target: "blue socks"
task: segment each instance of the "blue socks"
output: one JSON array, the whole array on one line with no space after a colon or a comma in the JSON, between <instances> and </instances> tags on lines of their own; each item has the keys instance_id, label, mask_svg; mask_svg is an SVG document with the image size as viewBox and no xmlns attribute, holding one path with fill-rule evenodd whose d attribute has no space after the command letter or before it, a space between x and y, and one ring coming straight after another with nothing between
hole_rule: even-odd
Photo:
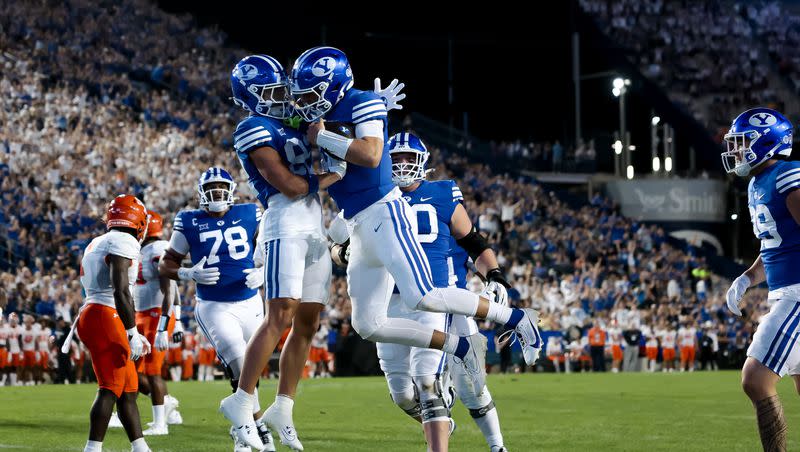
<instances>
[{"instance_id":1,"label":"blue socks","mask_svg":"<svg viewBox=\"0 0 800 452\"><path fill-rule=\"evenodd\" d=\"M458 358L463 360L469 350L469 343L465 337L460 337L458 343L454 356L458 357Z\"/></svg>"}]
</instances>

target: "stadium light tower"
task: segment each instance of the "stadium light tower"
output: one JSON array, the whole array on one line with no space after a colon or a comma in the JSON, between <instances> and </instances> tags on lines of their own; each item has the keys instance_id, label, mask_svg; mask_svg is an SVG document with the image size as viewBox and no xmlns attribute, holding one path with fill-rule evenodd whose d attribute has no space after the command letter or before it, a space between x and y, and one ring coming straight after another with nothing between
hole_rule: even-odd
<instances>
[{"instance_id":1,"label":"stadium light tower","mask_svg":"<svg viewBox=\"0 0 800 452\"><path fill-rule=\"evenodd\" d=\"M651 158L653 163L652 166L653 174L658 174L660 170L660 160L658 154L658 145L659 141L658 136L658 125L661 120L659 116L653 116L651 120Z\"/></svg>"},{"instance_id":2,"label":"stadium light tower","mask_svg":"<svg viewBox=\"0 0 800 452\"><path fill-rule=\"evenodd\" d=\"M625 96L627 89L631 82L630 79L618 77L612 81L612 93L614 96L619 98L620 133L620 137L623 141L622 148L625 152L622 165L624 167L630 164L631 160L628 138L627 137L625 103Z\"/></svg>"}]
</instances>

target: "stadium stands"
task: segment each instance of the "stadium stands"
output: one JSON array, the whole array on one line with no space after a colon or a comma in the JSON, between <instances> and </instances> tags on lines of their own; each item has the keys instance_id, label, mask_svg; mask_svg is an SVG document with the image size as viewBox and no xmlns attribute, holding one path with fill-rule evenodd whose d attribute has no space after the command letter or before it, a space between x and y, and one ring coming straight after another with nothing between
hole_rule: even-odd
<instances>
[{"instance_id":1,"label":"stadium stands","mask_svg":"<svg viewBox=\"0 0 800 452\"><path fill-rule=\"evenodd\" d=\"M97 9L79 1L50 4L13 1L0 4L0 62L4 69L0 75L0 181L0 305L4 316L16 312L71 321L81 303L78 264L84 245L104 227L101 216L107 202L117 192L141 193L149 207L169 219L180 209L196 203L196 177L212 164L230 169L243 181L231 149L230 137L238 114L227 102L228 72L243 51L225 47L226 36L217 30L198 27L189 16L170 16L148 2L139 0ZM490 168L446 149L434 149L435 178L456 178L464 193L467 209L480 229L490 236L512 281L511 298L516 305L536 307L543 312L544 330L578 336L592 324L646 328L660 322L706 324L719 336L720 351L735 355L751 337L754 324L733 318L724 307L725 280L707 272L705 260L691 250L669 245L662 229L621 216L611 201L599 197L575 210L533 179L493 173ZM580 3L604 23L613 37L631 49L646 74L675 89L676 101L697 94L698 85L711 86L710 96L721 96L742 85L750 97L729 100L724 111L703 113L701 102L688 105L712 126L746 103L774 99L774 94L764 87L767 75L752 64L752 53L729 47L715 36L753 33L746 20L734 12L697 4L688 7L656 3L641 7L627 0L609 10L605 2L584 0ZM527 145L520 142L495 144L494 155L528 159L540 170L559 170L567 160L591 169L596 155L592 141L567 151L560 143ZM337 277L332 287L333 297L326 314L334 331L347 329L350 307L343 278ZM766 313L764 291L748 291L744 308L760 314ZM704 70L703 61L727 59L721 68L752 67L736 75ZM191 327L193 291L190 284L182 284L184 322ZM637 51L637 44L644 35L655 37L647 52ZM239 184L240 201L253 201L246 183ZM325 200L327 221L335 214L330 200ZM714 23L698 34L695 24ZM633 22L616 19L623 11ZM330 348L336 349L335 333Z\"/></svg>"}]
</instances>

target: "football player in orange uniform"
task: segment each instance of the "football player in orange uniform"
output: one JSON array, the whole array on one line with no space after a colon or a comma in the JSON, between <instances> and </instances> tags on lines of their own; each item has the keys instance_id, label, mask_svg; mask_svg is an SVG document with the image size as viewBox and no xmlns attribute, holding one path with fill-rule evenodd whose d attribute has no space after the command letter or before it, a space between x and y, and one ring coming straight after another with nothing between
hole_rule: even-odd
<instances>
[{"instance_id":1,"label":"football player in orange uniform","mask_svg":"<svg viewBox=\"0 0 800 452\"><path fill-rule=\"evenodd\" d=\"M143 437L138 408L136 404L138 381L134 361L150 352L150 343L136 329L133 302L130 287L135 281L140 253L140 243L145 237L148 225L148 216L144 204L132 195L119 195L109 204L106 222L108 232L92 240L85 250L81 263L80 278L86 297L76 322L78 335L89 351L99 388L90 412L89 437L83 452L102 452L102 445L114 405L132 446L132 452L150 452L149 448ZM71 344L70 337L64 344Z\"/></svg>"},{"instance_id":2,"label":"football player in orange uniform","mask_svg":"<svg viewBox=\"0 0 800 452\"><path fill-rule=\"evenodd\" d=\"M150 427L142 433L146 435L168 435L168 424L182 424L181 414L177 412L178 400L168 394L166 383L162 377L162 368L170 340L181 342L183 328L180 322L175 322L176 316L180 317L180 305L177 283L166 277L159 276L158 265L161 257L169 247L169 242L162 239L163 223L161 215L149 210L149 222L146 237L142 243L138 275L134 292L134 301L136 312L136 323L139 333L144 335L153 345L151 353L140 358L136 365L139 376L139 392L150 396L152 403L153 421Z\"/></svg>"}]
</instances>

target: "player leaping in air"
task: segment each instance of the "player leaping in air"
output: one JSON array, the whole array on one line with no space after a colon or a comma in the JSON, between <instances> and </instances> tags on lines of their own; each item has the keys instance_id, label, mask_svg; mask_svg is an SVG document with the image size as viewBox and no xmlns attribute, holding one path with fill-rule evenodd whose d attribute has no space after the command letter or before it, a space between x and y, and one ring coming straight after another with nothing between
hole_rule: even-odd
<instances>
[{"instance_id":1,"label":"player leaping in air","mask_svg":"<svg viewBox=\"0 0 800 452\"><path fill-rule=\"evenodd\" d=\"M237 387L242 368L247 342L258 328L264 316L264 305L257 288L263 283L260 270L255 270L254 254L255 242L261 214L256 204L233 204L236 184L230 174L222 168L211 167L201 175L197 184L201 209L180 211L175 218L169 248L160 260L159 273L175 280L194 280L197 284L197 304L195 310L196 321L226 367L233 389ZM260 441L259 449L274 450L270 432L259 420L261 411L256 397L248 415L252 421L248 426ZM180 264L187 254L191 254L192 268L182 268ZM231 433L238 449L246 448L232 428Z\"/></svg>"},{"instance_id":2,"label":"player leaping in air","mask_svg":"<svg viewBox=\"0 0 800 452\"><path fill-rule=\"evenodd\" d=\"M461 190L453 180L427 181L426 164L431 154L419 138L409 133L398 133L389 140L388 147L392 162L392 179L416 214L418 239L430 264L434 286L466 288L467 261L470 256L482 274L487 276L490 291L496 292L500 303L507 304L507 282L486 239L475 229L463 205ZM381 367L385 374L393 401L409 415L422 424L431 451L447 450L449 432L449 406L452 402L444 373L448 366L458 395L485 436L491 452L505 451L496 408L487 387L475 389L462 367L456 363L447 364L447 355L440 350L379 342L377 346ZM398 294L393 294L389 305L388 316L414 320L432 328L441 328L463 336L478 333L478 327L472 319L463 315L411 310L401 302ZM346 257L346 247L333 247L333 253L340 259ZM345 237L333 238L341 243Z\"/></svg>"},{"instance_id":3,"label":"player leaping in air","mask_svg":"<svg viewBox=\"0 0 800 452\"><path fill-rule=\"evenodd\" d=\"M241 164L248 176L249 182L266 211L260 226L258 242L266 251L263 279L265 283L269 314L249 342L238 384L237 396L227 397L221 404L221 411L233 424L241 439L254 447L259 447L258 438L250 429L244 427L250 420L246 415L260 375L286 328L292 327L279 361L280 374L275 402L265 411L262 420L278 431L282 443L296 450L304 449L293 426L292 412L296 391L309 351L311 341L319 326L319 315L327 302L331 275L331 263L322 217L322 210L318 191L327 188L344 177L347 165L344 161L330 158L325 159L322 174L314 174L311 152L304 133L306 126L292 127L287 120L291 111L287 77L281 64L268 55L251 55L242 59L231 72L231 84L234 102L250 114L238 124L234 134L234 146ZM391 97L390 103L403 98L395 92L403 87L392 82L387 91L378 91Z\"/></svg>"},{"instance_id":4,"label":"player leaping in air","mask_svg":"<svg viewBox=\"0 0 800 452\"><path fill-rule=\"evenodd\" d=\"M526 363L531 364L537 359L542 343L537 326L538 312L511 308L492 302L498 298L498 292L485 291L481 296L464 289L435 287L429 263L418 240L415 214L392 182L390 157L385 144L387 140L387 110L381 99L373 93L353 88L353 76L347 57L340 50L329 47L317 47L304 52L295 62L290 79L297 112L309 124L307 138L330 155L348 162L348 170L343 180L329 188L328 192L342 211L350 231L350 253L348 269L348 291L352 305L353 328L365 339L441 350L458 357L477 392L484 386L486 338L478 333L468 337L461 337L406 319L387 317L387 309L393 286L397 285L402 302L411 309L458 314L488 319L516 330ZM324 120L354 125L354 138L345 137L325 129Z\"/></svg>"},{"instance_id":5,"label":"player leaping in air","mask_svg":"<svg viewBox=\"0 0 800 452\"><path fill-rule=\"evenodd\" d=\"M745 292L749 287L766 281L769 289L768 299L773 301L769 313L762 318L747 352L748 357L742 369L742 388L754 405L762 446L765 451L785 451L787 447L787 424L776 389L777 382L788 373L794 378L796 387L800 390L800 348L795 345L800 332L800 274L797 270L800 255L800 162L786 161L791 154L793 130L792 124L779 112L766 108L755 108L744 112L737 116L725 138L727 149L721 156L726 171L742 177L751 176L748 188L748 206L755 236L761 241L760 254L750 268L734 280L727 293L727 307L736 315L743 315L739 305Z\"/></svg>"}]
</instances>

